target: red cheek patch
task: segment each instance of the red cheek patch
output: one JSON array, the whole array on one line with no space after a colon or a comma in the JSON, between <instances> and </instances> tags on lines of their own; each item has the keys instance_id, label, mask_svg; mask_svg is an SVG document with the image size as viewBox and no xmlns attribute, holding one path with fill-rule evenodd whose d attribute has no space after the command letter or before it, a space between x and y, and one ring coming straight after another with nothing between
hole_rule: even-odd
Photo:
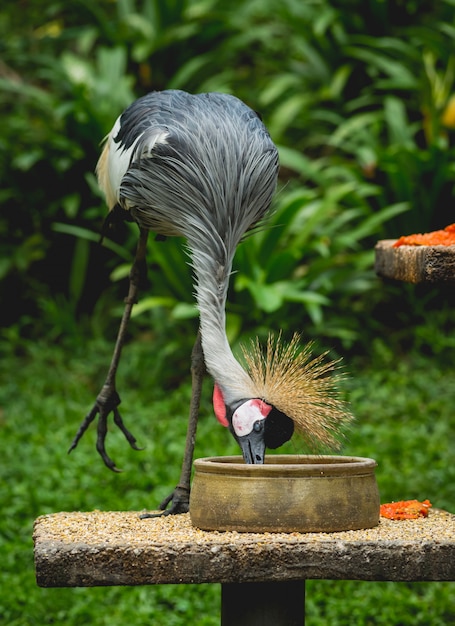
<instances>
[{"instance_id":1,"label":"red cheek patch","mask_svg":"<svg viewBox=\"0 0 455 626\"><path fill-rule=\"evenodd\" d=\"M263 400L259 399L252 399L250 402L252 406L255 406L259 411L264 418L267 417L270 412L272 408L272 406L264 402Z\"/></svg>"},{"instance_id":2,"label":"red cheek patch","mask_svg":"<svg viewBox=\"0 0 455 626\"><path fill-rule=\"evenodd\" d=\"M226 416L226 409L223 396L219 387L216 383L214 387L213 398L213 402L214 412L217 419L222 426L226 427L230 426Z\"/></svg>"}]
</instances>

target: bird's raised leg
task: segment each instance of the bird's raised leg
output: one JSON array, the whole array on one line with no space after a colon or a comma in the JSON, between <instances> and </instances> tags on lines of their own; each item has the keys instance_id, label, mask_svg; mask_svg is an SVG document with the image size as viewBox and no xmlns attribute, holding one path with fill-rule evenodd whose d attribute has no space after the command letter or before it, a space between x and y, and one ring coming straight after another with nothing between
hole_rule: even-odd
<instances>
[{"instance_id":1,"label":"bird's raised leg","mask_svg":"<svg viewBox=\"0 0 455 626\"><path fill-rule=\"evenodd\" d=\"M137 446L135 437L131 434L124 424L118 408L121 401L116 389L115 379L126 334L127 327L133 306L137 301L139 285L143 282L146 272L146 255L148 231L140 228L140 235L134 262L131 269L128 295L125 299L125 306L116 341L112 358L106 379L102 388L96 399L94 406L84 419L68 451L69 454L76 446L94 419L98 416L96 449L109 469L118 472L120 471L107 453L105 447L105 442L107 431L107 422L108 416L112 411L114 423L118 426L133 449L140 450Z\"/></svg>"},{"instance_id":2,"label":"bird's raised leg","mask_svg":"<svg viewBox=\"0 0 455 626\"><path fill-rule=\"evenodd\" d=\"M148 513L139 516L143 519L188 512L190 491L191 474L197 427L198 420L203 379L206 371L201 341L200 331L199 330L191 355L192 393L190 405L189 418L186 437L185 449L179 483L170 495L164 499L159 508L164 512L152 515ZM169 509L166 507L172 503Z\"/></svg>"}]
</instances>

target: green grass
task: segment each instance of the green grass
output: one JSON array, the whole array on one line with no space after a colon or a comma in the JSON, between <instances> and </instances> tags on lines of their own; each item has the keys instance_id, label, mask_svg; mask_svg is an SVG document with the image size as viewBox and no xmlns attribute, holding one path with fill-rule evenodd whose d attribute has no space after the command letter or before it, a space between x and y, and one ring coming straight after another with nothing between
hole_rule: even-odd
<instances>
[{"instance_id":1,"label":"green grass","mask_svg":"<svg viewBox=\"0 0 455 626\"><path fill-rule=\"evenodd\" d=\"M109 433L108 450L124 473L110 473L95 453L93 428L69 457L66 452L84 413L89 409L105 373L112 346L98 341L72 349L43 344L28 346L21 356L6 352L0 361L0 493L1 505L0 534L2 561L0 590L0 623L14 626L60 624L67 626L178 625L212 626L219 623L220 587L216 585L77 589L38 589L34 577L32 531L34 518L42 514L65 510L108 510L154 508L178 481L190 391L187 384L168 390L157 370L157 357L146 338L127 346L118 378L124 418L145 451L132 452L118 431ZM378 462L377 476L382 501L409 498L429 498L435 505L455 512L453 486L455 482L454 445L455 367L448 359L427 359L413 353L396 357L381 342L372 347L371 360L346 362L351 377L345 387L357 419L345 444L343 453L374 457ZM340 625L455 625L455 585L448 583L379 583L348 581L307 581L307 626ZM211 384L205 386L196 456L238 453L234 440L214 421L210 406ZM303 451L296 439L281 449L289 453ZM184 372L188 355L181 355L176 366Z\"/></svg>"}]
</instances>

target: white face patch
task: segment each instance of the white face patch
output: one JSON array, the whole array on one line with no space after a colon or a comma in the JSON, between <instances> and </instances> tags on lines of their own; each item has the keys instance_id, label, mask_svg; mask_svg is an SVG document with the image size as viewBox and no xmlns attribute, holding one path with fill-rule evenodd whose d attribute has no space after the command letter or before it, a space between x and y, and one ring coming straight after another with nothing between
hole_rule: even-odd
<instances>
[{"instance_id":1,"label":"white face patch","mask_svg":"<svg viewBox=\"0 0 455 626\"><path fill-rule=\"evenodd\" d=\"M252 432L255 422L266 418L272 407L261 400L257 399L252 399L242 404L234 413L232 419L232 424L235 434L240 437L248 435Z\"/></svg>"}]
</instances>

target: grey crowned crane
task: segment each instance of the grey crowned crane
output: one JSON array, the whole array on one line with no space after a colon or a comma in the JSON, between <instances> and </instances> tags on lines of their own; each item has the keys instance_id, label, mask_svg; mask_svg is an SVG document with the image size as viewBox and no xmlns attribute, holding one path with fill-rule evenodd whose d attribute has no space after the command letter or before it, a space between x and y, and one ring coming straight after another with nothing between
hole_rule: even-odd
<instances>
[{"instance_id":1,"label":"grey crowned crane","mask_svg":"<svg viewBox=\"0 0 455 626\"><path fill-rule=\"evenodd\" d=\"M92 421L98 416L97 449L107 467L119 471L104 448L109 414L133 448L137 449L136 440L124 424L118 409L120 402L115 380L126 329L141 278L146 271L146 248L149 230L163 236L181 236L186 239L194 275L194 289L200 316L199 330L192 353L192 396L184 457L179 484L159 507L167 513L188 512L191 470L203 375L208 372L214 380L213 406L218 421L230 430L240 446L246 463L263 463L266 448L277 448L291 438L295 427L311 442L334 443L339 425L350 418L342 402L333 392L332 377L325 376L335 365L318 358L311 360L308 347L300 351L297 336L286 346L279 339L270 339L264 352L257 343L244 353L245 367L233 356L225 331L225 307L230 274L236 248L246 233L264 220L269 212L276 187L279 166L277 150L259 116L235 96L218 93L190 94L175 89L148 94L134 102L121 114L107 138L97 166L98 179L109 209L107 224L123 218L139 225L139 242L130 275L130 286L113 356L106 380L92 408L83 421L70 448L74 449Z\"/></svg>"}]
</instances>

